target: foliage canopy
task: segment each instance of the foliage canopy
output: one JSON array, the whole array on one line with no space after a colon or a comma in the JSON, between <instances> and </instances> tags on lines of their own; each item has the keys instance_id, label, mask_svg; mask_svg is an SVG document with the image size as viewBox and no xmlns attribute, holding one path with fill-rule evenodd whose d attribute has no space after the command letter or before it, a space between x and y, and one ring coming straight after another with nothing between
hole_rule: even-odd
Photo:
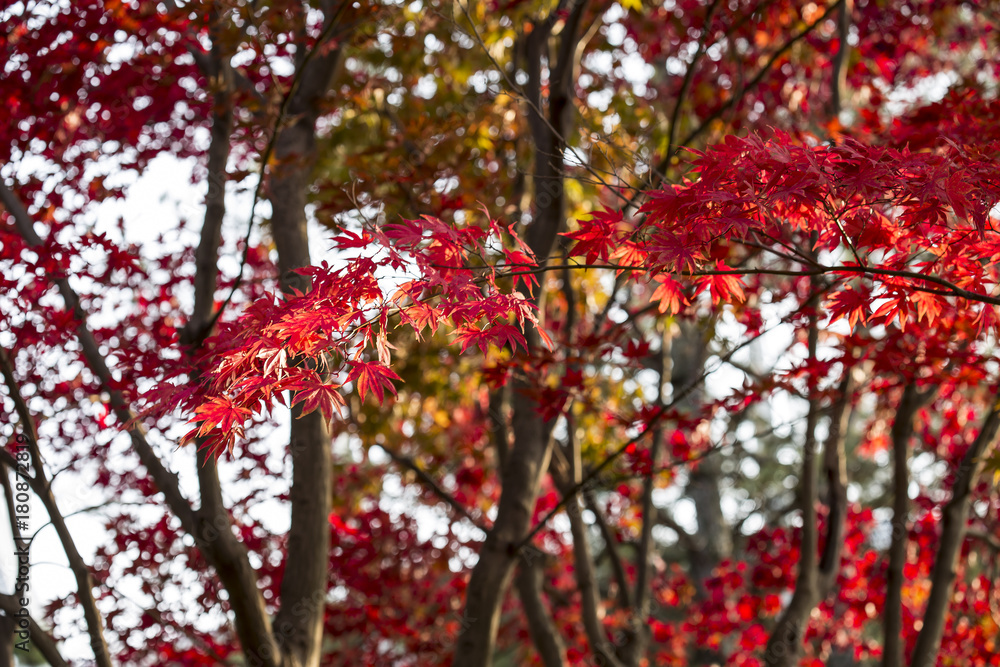
<instances>
[{"instance_id":1,"label":"foliage canopy","mask_svg":"<svg viewBox=\"0 0 1000 667\"><path fill-rule=\"evenodd\" d=\"M1000 142L998 13L987 0L727 0L300 2L54 0L10 3L3 15L0 91L9 112L0 143L0 368L4 376L2 476L15 544L31 539L12 502L22 482L53 524L77 586L72 596L48 603L31 625L31 643L50 664L440 665L1000 665L998 381ZM133 222L108 223L132 180L167 160L204 185L204 206L185 209L156 242L130 243ZM101 516L109 540L81 554L71 512ZM20 595L0 594L0 647L11 655ZM31 473L17 475L20 451L29 452Z\"/></svg>"}]
</instances>

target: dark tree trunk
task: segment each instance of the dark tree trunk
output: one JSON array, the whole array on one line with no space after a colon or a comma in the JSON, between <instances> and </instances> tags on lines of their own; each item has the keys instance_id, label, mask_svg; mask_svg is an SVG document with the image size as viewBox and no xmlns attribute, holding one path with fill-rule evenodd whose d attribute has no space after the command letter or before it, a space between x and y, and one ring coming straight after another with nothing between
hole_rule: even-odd
<instances>
[{"instance_id":1,"label":"dark tree trunk","mask_svg":"<svg viewBox=\"0 0 1000 667\"><path fill-rule=\"evenodd\" d=\"M491 664L502 604L513 575L520 545L531 528L531 519L543 476L548 469L552 453L549 430L536 409L536 401L527 395L530 385L519 378L512 383L513 441L501 473L502 489L496 520L480 551L479 559L472 573L466 595L466 617L468 625L459 638L453 661L454 667L487 667ZM554 11L543 21L535 25L526 41L528 82L526 88L529 122L535 150L534 187L535 208L524 238L540 263L545 263L564 224L565 206L563 153L573 111L572 81L579 31L585 4L582 0L571 3L568 18L559 36L556 59L548 55L550 32L559 11ZM541 75L544 61L551 65L549 96L543 101ZM538 347L538 333L530 328L525 334L530 350Z\"/></svg>"},{"instance_id":2,"label":"dark tree trunk","mask_svg":"<svg viewBox=\"0 0 1000 667\"><path fill-rule=\"evenodd\" d=\"M993 407L985 419L977 438L969 448L960 464L952 490L952 497L943 509L942 531L931 577L931 589L923 619L923 624L912 655L911 667L932 667L936 664L957 571L958 561L967 530L967 522L973 487L982 469L984 456L996 446L1000 424L1000 404L995 397Z\"/></svg>"}]
</instances>

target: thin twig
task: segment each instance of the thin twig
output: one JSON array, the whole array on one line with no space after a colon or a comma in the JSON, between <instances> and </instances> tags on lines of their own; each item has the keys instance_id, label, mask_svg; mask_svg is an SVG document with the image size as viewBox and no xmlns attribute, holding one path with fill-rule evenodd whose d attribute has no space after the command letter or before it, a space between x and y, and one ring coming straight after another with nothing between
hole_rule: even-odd
<instances>
[{"instance_id":1,"label":"thin twig","mask_svg":"<svg viewBox=\"0 0 1000 667\"><path fill-rule=\"evenodd\" d=\"M457 513L470 522L485 534L489 531L452 495L445 490L425 471L411 458L395 452L384 444L377 445L395 462L401 466L413 472L421 482L453 509Z\"/></svg>"}]
</instances>

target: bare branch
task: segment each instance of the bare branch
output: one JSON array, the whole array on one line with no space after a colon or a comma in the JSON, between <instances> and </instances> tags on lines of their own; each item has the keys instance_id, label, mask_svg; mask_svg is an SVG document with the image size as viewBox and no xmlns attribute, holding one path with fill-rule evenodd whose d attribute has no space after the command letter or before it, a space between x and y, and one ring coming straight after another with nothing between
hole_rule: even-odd
<instances>
[{"instance_id":1,"label":"bare branch","mask_svg":"<svg viewBox=\"0 0 1000 667\"><path fill-rule=\"evenodd\" d=\"M642 507L642 524L638 551L635 562L637 574L632 612L632 636L625 652L627 664L635 667L640 664L648 647L650 637L648 619L651 609L651 598L650 581L652 577L652 530L657 520L657 511L653 503L653 495L656 477L654 473L658 465L664 435L662 424L656 427L650 441L650 469L643 482ZM672 348L673 336L668 323L662 323L660 350L660 373L656 404L662 411L667 401L667 392L673 379Z\"/></svg>"},{"instance_id":2,"label":"bare branch","mask_svg":"<svg viewBox=\"0 0 1000 667\"><path fill-rule=\"evenodd\" d=\"M617 596L619 608L627 609L632 607L632 600L631 591L621 556L618 547L618 538L612 530L597 504L592 488L586 487L582 493L586 507L594 514L596 522L605 543L605 548L604 552L610 560L613 574L617 587Z\"/></svg>"},{"instance_id":3,"label":"bare branch","mask_svg":"<svg viewBox=\"0 0 1000 667\"><path fill-rule=\"evenodd\" d=\"M721 0L713 0L707 10L701 33L694 56L686 71L682 84L675 101L669 124L667 144L665 155L672 156L674 152L674 145L681 109L685 101L699 62L705 51L705 45L711 33L711 25L714 14ZM660 180L665 180L665 171L659 175ZM669 167L669 158L667 164Z\"/></svg>"},{"instance_id":4,"label":"bare branch","mask_svg":"<svg viewBox=\"0 0 1000 667\"><path fill-rule=\"evenodd\" d=\"M574 568L578 589L581 596L581 614L591 650L599 664L617 667L621 665L607 639L601 619L600 607L601 603L587 529L583 520L578 496L574 495L566 505L573 540ZM576 452L578 445L572 435L572 429L568 429L570 434L566 453L559 447L555 448L554 462L558 459L559 465L550 465L550 471L557 486L563 494L567 493L573 482L580 478L579 458Z\"/></svg>"},{"instance_id":5,"label":"bare branch","mask_svg":"<svg viewBox=\"0 0 1000 667\"><path fill-rule=\"evenodd\" d=\"M853 0L845 0L840 3L838 14L838 50L834 58L831 73L831 91L830 112L833 119L837 118L843 107L843 102L842 98L846 90L847 84L847 60L850 52L849 35L851 23L851 14L853 10Z\"/></svg>"}]
</instances>

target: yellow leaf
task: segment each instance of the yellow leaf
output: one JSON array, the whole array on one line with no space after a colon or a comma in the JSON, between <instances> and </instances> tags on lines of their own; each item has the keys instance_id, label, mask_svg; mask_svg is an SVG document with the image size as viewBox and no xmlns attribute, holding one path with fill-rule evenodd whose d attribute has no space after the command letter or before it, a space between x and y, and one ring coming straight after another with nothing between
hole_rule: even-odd
<instances>
[{"instance_id":1,"label":"yellow leaf","mask_svg":"<svg viewBox=\"0 0 1000 667\"><path fill-rule=\"evenodd\" d=\"M619 0L622 7L627 10L632 10L637 12L641 12L642 8L642 0Z\"/></svg>"}]
</instances>

